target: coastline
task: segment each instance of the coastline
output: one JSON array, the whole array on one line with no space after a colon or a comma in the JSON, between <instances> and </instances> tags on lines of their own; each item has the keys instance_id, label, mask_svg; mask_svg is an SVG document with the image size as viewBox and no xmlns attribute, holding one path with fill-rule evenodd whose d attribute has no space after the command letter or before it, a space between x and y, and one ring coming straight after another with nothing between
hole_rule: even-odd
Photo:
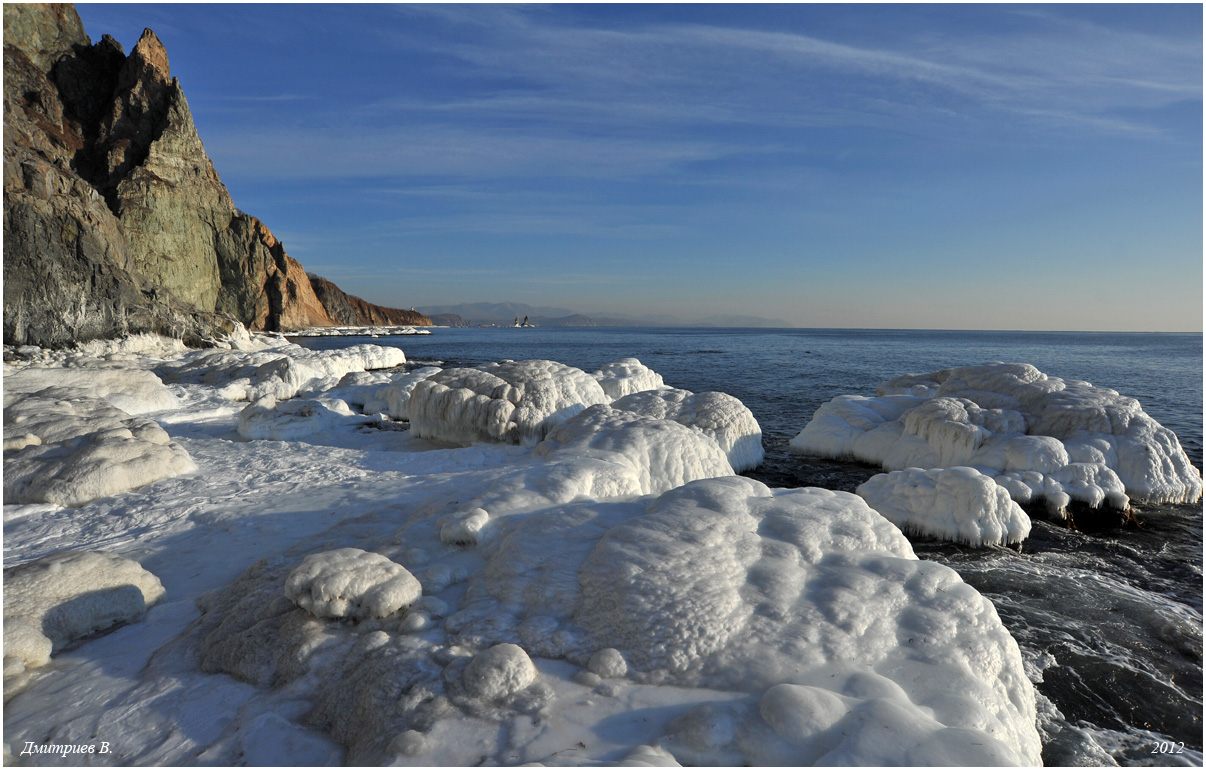
<instances>
[{"instance_id":1,"label":"coastline","mask_svg":"<svg viewBox=\"0 0 1206 770\"><path fill-rule=\"evenodd\" d=\"M542 730L508 744L519 754L493 755L499 761L537 761L580 741L575 757L615 762L630 756L692 759L746 757L770 764L780 737L764 735L765 749L706 746L690 739L704 714L724 713L744 730L771 723L743 716L793 691L766 687L756 692L711 673L673 674L661 683L647 677L657 669L616 639L631 670L619 679L599 676L590 665L595 642L581 646L579 611L563 617L560 603L522 611L534 575L524 566L533 553L578 575L586 553L692 489L709 489L710 500L732 500L713 513L721 522L745 509L742 499L797 499L738 477L714 489L711 481L667 477L665 491L644 485L664 474L637 426L593 424L580 438L559 438L569 455L480 440L460 448L370 416L367 401L385 386L413 394L416 363L393 369L385 348L356 344L329 351L307 351L270 337L249 337L226 351L138 350L134 343L54 358L66 370L155 370L178 403L147 411L195 461L199 469L73 508L5 505L8 566L62 548L104 549L132 558L162 579L168 594L143 619L57 655L9 705L5 739L15 748L29 735L96 730L102 715L86 706L68 708L54 693L75 691L83 703L108 703L106 711L141 713L147 697L160 698L153 730L107 720L126 746L123 764L182 762L188 746L215 764L233 763L245 751L263 764L338 761L380 761L386 755L418 763L463 764L474 758L441 738L453 725L470 726L475 747L497 728L444 674L454 715L397 743L381 743L399 724L428 724L391 718L359 734L333 710L321 720L299 704L334 703L372 685L319 663L381 631L391 640L378 654L397 648L456 672L501 637L529 653L543 685L527 695L565 714ZM237 621L229 598L262 594L278 604L284 575L305 556L342 547L381 553L412 572L424 587L424 599L399 620L324 624L318 657L306 655L308 675L271 684L263 665L226 653L197 668L197 651L223 648L218 627L265 621L278 617L266 604ZM229 722L211 717L181 741L164 743L157 735L196 722L198 713L230 713L229 702L241 716ZM563 516L593 518L571 548L555 524ZM619 456L591 454L602 429L627 448ZM602 719L628 725L601 745L596 730L573 732ZM625 715L656 707L665 718L639 728ZM332 677L351 677L346 696L316 684ZM849 691L833 691L849 714L862 713ZM255 644L274 650L288 629L281 627ZM713 370L726 341L697 359ZM538 578L547 593L570 590L560 579ZM647 370L626 363L621 376L647 378ZM790 687L817 688L820 683L794 674ZM673 603L662 611L632 614L625 622L672 613ZM464 333L457 340L480 336L484 344L509 335ZM510 712L520 725L546 711L523 712ZM231 401L261 391L273 402ZM927 657L928 665L945 666L951 653ZM829 659L822 669L832 673L849 664ZM667 585L699 580L675 572ZM720 647L730 656L743 649L730 640ZM271 379L238 384L258 370ZM474 508L488 512L485 528L476 523ZM673 454L686 458L694 444L685 443ZM676 690L698 675L694 689Z\"/></svg>"}]
</instances>

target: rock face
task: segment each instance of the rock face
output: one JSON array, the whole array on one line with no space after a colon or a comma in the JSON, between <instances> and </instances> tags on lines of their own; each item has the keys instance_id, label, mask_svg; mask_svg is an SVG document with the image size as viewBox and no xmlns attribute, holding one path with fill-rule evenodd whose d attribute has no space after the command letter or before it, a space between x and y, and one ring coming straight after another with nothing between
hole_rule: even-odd
<instances>
[{"instance_id":1,"label":"rock face","mask_svg":"<svg viewBox=\"0 0 1206 770\"><path fill-rule=\"evenodd\" d=\"M371 325L405 325L428 326L432 325L432 320L417 311L388 308L370 303L358 297L346 294L333 283L316 275L309 275L308 279L313 291L332 318L337 324L354 326Z\"/></svg>"},{"instance_id":2,"label":"rock face","mask_svg":"<svg viewBox=\"0 0 1206 770\"><path fill-rule=\"evenodd\" d=\"M237 210L205 151L178 80L172 77L164 45L147 29L128 57L109 35L93 46L70 4L4 4L4 342L52 347L140 332L156 332L196 343L232 330L237 320L252 329L285 330L338 323L318 299L303 269L260 221Z\"/></svg>"}]
</instances>

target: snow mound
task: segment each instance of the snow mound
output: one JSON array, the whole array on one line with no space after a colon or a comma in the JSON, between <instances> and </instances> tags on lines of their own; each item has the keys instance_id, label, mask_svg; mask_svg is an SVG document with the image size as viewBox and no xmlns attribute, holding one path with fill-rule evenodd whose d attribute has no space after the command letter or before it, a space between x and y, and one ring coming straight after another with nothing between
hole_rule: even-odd
<instances>
[{"instance_id":1,"label":"snow mound","mask_svg":"<svg viewBox=\"0 0 1206 770\"><path fill-rule=\"evenodd\" d=\"M143 414L180 407L179 401L152 372L133 369L100 369L31 367L4 374L5 405L29 395L40 393L44 398L71 397L82 392L90 398L98 399L129 414Z\"/></svg>"},{"instance_id":2,"label":"snow mound","mask_svg":"<svg viewBox=\"0 0 1206 770\"><path fill-rule=\"evenodd\" d=\"M531 659L519 645L503 643L492 647L474 656L466 666L461 679L462 685L469 694L485 700L497 700L525 689L537 679L538 673Z\"/></svg>"},{"instance_id":3,"label":"snow mound","mask_svg":"<svg viewBox=\"0 0 1206 770\"><path fill-rule=\"evenodd\" d=\"M629 357L607 364L593 375L609 399L614 400L637 392L662 388L664 384L661 375L648 368L635 358Z\"/></svg>"},{"instance_id":4,"label":"snow mound","mask_svg":"<svg viewBox=\"0 0 1206 770\"><path fill-rule=\"evenodd\" d=\"M461 511L444 518L441 522L440 531L440 540L447 544L466 546L473 546L478 544L481 531L489 521L489 513L481 508L474 508L467 511Z\"/></svg>"},{"instance_id":5,"label":"snow mound","mask_svg":"<svg viewBox=\"0 0 1206 770\"><path fill-rule=\"evenodd\" d=\"M250 440L260 439L290 441L330 431L343 424L361 424L372 418L356 415L344 401L336 399L293 400L278 402L273 396L266 396L244 408L239 415L237 431L243 437Z\"/></svg>"},{"instance_id":6,"label":"snow mound","mask_svg":"<svg viewBox=\"0 0 1206 770\"><path fill-rule=\"evenodd\" d=\"M441 371L438 367L424 367L396 377L387 385L376 389L373 394L373 403L381 406L375 409L395 420L410 420L408 406L415 387L422 381Z\"/></svg>"},{"instance_id":7,"label":"snow mound","mask_svg":"<svg viewBox=\"0 0 1206 770\"><path fill-rule=\"evenodd\" d=\"M605 484L597 469L586 470L580 463L572 467L579 471L585 470L594 483L586 496L601 499L628 494L660 494L695 479L732 475L733 470L719 445L700 431L692 430L676 422L648 417L597 404L554 429L536 448L534 454L552 463L573 460L592 459L605 462L621 474L609 476Z\"/></svg>"},{"instance_id":8,"label":"snow mound","mask_svg":"<svg viewBox=\"0 0 1206 770\"><path fill-rule=\"evenodd\" d=\"M402 566L381 555L352 548L345 548L307 556L300 566L290 573L285 584L285 596L317 617L338 619L349 618L356 620L386 617L408 607L418 599L422 592L420 582Z\"/></svg>"},{"instance_id":9,"label":"snow mound","mask_svg":"<svg viewBox=\"0 0 1206 770\"><path fill-rule=\"evenodd\" d=\"M270 395L279 400L289 399L301 393L326 391L337 386L347 373L390 368L402 365L406 360L403 351L396 348L365 344L329 351L307 349L293 344L284 345L261 350L206 350L187 355L178 362L160 367L166 382L197 383L220 386L219 393L226 398L236 401L254 401Z\"/></svg>"},{"instance_id":10,"label":"snow mound","mask_svg":"<svg viewBox=\"0 0 1206 770\"><path fill-rule=\"evenodd\" d=\"M4 495L6 503L50 503L76 507L96 498L124 492L167 477L193 472L197 467L187 452L170 438L157 422L141 417L135 417L95 397L86 388L62 386L42 389L30 394L6 391L4 415ZM149 376L161 388L153 374L137 372Z\"/></svg>"},{"instance_id":11,"label":"snow mound","mask_svg":"<svg viewBox=\"0 0 1206 770\"><path fill-rule=\"evenodd\" d=\"M604 648L593 654L587 665L588 671L602 678L622 678L627 674L628 668L622 653L614 648Z\"/></svg>"},{"instance_id":12,"label":"snow mound","mask_svg":"<svg viewBox=\"0 0 1206 770\"><path fill-rule=\"evenodd\" d=\"M11 694L10 686L23 684L23 671L46 664L52 654L80 639L115 626L141 619L148 607L163 596L164 590L158 578L133 561L105 552L66 551L4 570L4 644L6 696Z\"/></svg>"},{"instance_id":13,"label":"snow mound","mask_svg":"<svg viewBox=\"0 0 1206 770\"><path fill-rule=\"evenodd\" d=\"M972 468L956 466L951 468L924 470L914 468L876 475L858 487L856 492L869 506L904 530L945 540L965 543L973 546L1017 544L1029 536L1030 519L1011 498L1006 488Z\"/></svg>"},{"instance_id":14,"label":"snow mound","mask_svg":"<svg viewBox=\"0 0 1206 770\"><path fill-rule=\"evenodd\" d=\"M414 511L395 539L395 557L422 574L459 573L446 585L428 584L408 615L326 625L280 596L295 559L266 558L229 587L204 598L194 638L205 668L289 691L315 705L305 719L348 747L349 764L494 761L590 761L599 754L561 754L559 749L590 738L606 720L657 707L658 717L626 734L609 758L661 763L749 765L788 764L1037 764L1040 758L1034 695L1017 648L990 603L943 565L917 560L901 532L854 495L816 489L772 490L751 479L731 476L692 482L654 498L584 499L537 509L490 510L491 537L469 550L442 541L444 506ZM597 406L587 412L647 420ZM658 421L674 430L703 438L678 424Z\"/></svg>"},{"instance_id":15,"label":"snow mound","mask_svg":"<svg viewBox=\"0 0 1206 770\"><path fill-rule=\"evenodd\" d=\"M688 427L695 428L716 440L727 456L735 472L739 473L759 466L764 458L761 429L753 415L739 399L721 392L692 393L685 390L664 388L633 393L613 402L611 407L659 419L673 420Z\"/></svg>"},{"instance_id":16,"label":"snow mound","mask_svg":"<svg viewBox=\"0 0 1206 770\"><path fill-rule=\"evenodd\" d=\"M1052 510L1062 511L1070 500L1125 509L1131 498L1152 502L1193 503L1202 497L1202 479L1173 434L1145 413L1137 400L1085 382L1048 377L1029 364L991 364L947 369L924 375L907 375L880 385L877 397L839 396L820 407L805 429L790 442L792 452L839 458L851 458L895 470L911 467L934 468L968 465L996 478L1020 503L1043 498ZM1099 470L1067 469L1070 465L1095 465Z\"/></svg>"},{"instance_id":17,"label":"snow mound","mask_svg":"<svg viewBox=\"0 0 1206 770\"><path fill-rule=\"evenodd\" d=\"M772 491L751 479L727 478L692 483L656 499L642 515L612 528L599 542L581 570L582 603L574 618L596 641L619 649L630 664L652 680L751 691L768 699L767 718L752 708L738 709L724 717L734 729L717 728L716 710L686 715L665 744L683 763L780 764L793 757L803 764L886 764L899 760L902 747L927 747L921 755L935 762L946 752L968 764L1039 763L1040 742L1035 726L1034 695L1017 648L990 603L945 566L917 560L900 532L855 496L815 489ZM769 693L782 684L812 688Z\"/></svg>"},{"instance_id":18,"label":"snow mound","mask_svg":"<svg viewBox=\"0 0 1206 770\"><path fill-rule=\"evenodd\" d=\"M494 441L531 446L543 439L551 429L591 405L606 403L608 399L596 380L581 370L552 361L528 360L490 364L480 369L453 368L441 371L419 382L412 390L407 407L412 429L417 436L462 445L483 441Z\"/></svg>"}]
</instances>

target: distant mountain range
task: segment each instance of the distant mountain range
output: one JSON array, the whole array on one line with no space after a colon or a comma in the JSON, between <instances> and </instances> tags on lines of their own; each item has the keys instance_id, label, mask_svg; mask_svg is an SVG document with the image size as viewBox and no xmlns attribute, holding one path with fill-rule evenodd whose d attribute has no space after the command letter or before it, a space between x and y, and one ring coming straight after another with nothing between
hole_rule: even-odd
<instances>
[{"instance_id":1,"label":"distant mountain range","mask_svg":"<svg viewBox=\"0 0 1206 770\"><path fill-rule=\"evenodd\" d=\"M658 327L735 327L790 328L794 325L781 319L745 315L715 315L691 319L665 314L633 316L610 313L598 313L586 314L567 308L540 306L512 302L484 303L424 306L417 309L438 324L458 326L512 325L517 317L522 321L525 316L537 326L569 326L582 327L605 326Z\"/></svg>"}]
</instances>

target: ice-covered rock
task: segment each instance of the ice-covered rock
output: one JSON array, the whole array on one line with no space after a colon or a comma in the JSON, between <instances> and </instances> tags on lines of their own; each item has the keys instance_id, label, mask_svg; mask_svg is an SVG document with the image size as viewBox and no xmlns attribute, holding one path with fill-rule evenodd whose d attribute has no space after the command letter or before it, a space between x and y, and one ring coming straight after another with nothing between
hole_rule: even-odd
<instances>
[{"instance_id":1,"label":"ice-covered rock","mask_svg":"<svg viewBox=\"0 0 1206 770\"><path fill-rule=\"evenodd\" d=\"M957 760L971 764L1038 763L1040 746L1035 724L1034 696L1017 648L990 603L945 566L917 560L899 531L853 495L814 489L773 491L744 477L695 482L654 500L645 513L613 528L601 539L580 572L583 600L574 618L600 642L616 647L644 675L684 684L742 690L769 698L765 716L754 708L717 709L673 727L665 744L681 762L736 764L808 764L889 763L900 760L901 747L914 747L923 764ZM807 691L767 692L783 684L813 688ZM713 731L718 719L733 728Z\"/></svg>"},{"instance_id":2,"label":"ice-covered rock","mask_svg":"<svg viewBox=\"0 0 1206 770\"><path fill-rule=\"evenodd\" d=\"M65 551L4 570L4 648L6 697L14 686L22 686L24 670L44 665L52 654L78 640L117 625L140 620L149 607L163 596L164 590L158 578L133 561L105 552Z\"/></svg>"},{"instance_id":3,"label":"ice-covered rock","mask_svg":"<svg viewBox=\"0 0 1206 770\"><path fill-rule=\"evenodd\" d=\"M242 437L252 440L260 439L290 441L330 431L341 425L363 423L369 419L352 411L344 401L336 399L289 400L278 402L273 396L265 396L244 408L239 415L237 431Z\"/></svg>"},{"instance_id":4,"label":"ice-covered rock","mask_svg":"<svg viewBox=\"0 0 1206 770\"><path fill-rule=\"evenodd\" d=\"M54 398L61 395L69 398L82 392L91 398L100 400L131 415L137 415L179 407L179 401L153 372L134 369L48 368L30 367L6 373L4 378L5 406L25 396L40 393L44 399Z\"/></svg>"},{"instance_id":5,"label":"ice-covered rock","mask_svg":"<svg viewBox=\"0 0 1206 770\"><path fill-rule=\"evenodd\" d=\"M623 495L660 494L692 480L731 475L733 470L720 446L709 436L672 421L648 417L597 404L555 428L535 450L535 454L551 463L590 459L608 463L610 469L571 463L564 468L590 476L589 497L601 499Z\"/></svg>"},{"instance_id":6,"label":"ice-covered rock","mask_svg":"<svg viewBox=\"0 0 1206 770\"><path fill-rule=\"evenodd\" d=\"M444 518L441 523L440 530L440 540L444 543L463 546L477 545L482 530L489 521L489 513L481 508L474 508L467 511L460 511Z\"/></svg>"},{"instance_id":7,"label":"ice-covered rock","mask_svg":"<svg viewBox=\"0 0 1206 770\"><path fill-rule=\"evenodd\" d=\"M280 400L292 398L300 393L324 391L338 386L341 379L348 373L397 367L406 362L404 351L397 348L363 344L336 350L312 350L289 344L262 350L238 351L206 350L187 355L179 362L164 366L159 370L167 382L186 382L216 385L223 396L235 401L254 401L270 395Z\"/></svg>"},{"instance_id":8,"label":"ice-covered rock","mask_svg":"<svg viewBox=\"0 0 1206 770\"><path fill-rule=\"evenodd\" d=\"M356 620L386 617L413 604L421 595L422 589L418 580L402 566L381 555L353 548L346 548L309 555L288 577L285 584L285 596L319 618L350 618Z\"/></svg>"},{"instance_id":9,"label":"ice-covered rock","mask_svg":"<svg viewBox=\"0 0 1206 770\"><path fill-rule=\"evenodd\" d=\"M608 399L595 379L581 370L552 361L528 360L489 364L481 369L449 368L425 378L414 387L407 405L412 430L418 436L464 445L482 441L497 441L531 446L541 440L552 428L577 414L590 405L606 403Z\"/></svg>"},{"instance_id":10,"label":"ice-covered rock","mask_svg":"<svg viewBox=\"0 0 1206 770\"><path fill-rule=\"evenodd\" d=\"M626 675L628 668L622 653L617 649L608 647L597 651L590 659L587 666L590 672L602 678L621 678Z\"/></svg>"},{"instance_id":11,"label":"ice-covered rock","mask_svg":"<svg viewBox=\"0 0 1206 770\"><path fill-rule=\"evenodd\" d=\"M601 720L631 720L631 709L657 708L658 718L632 732L629 747L652 746L647 759L692 764L1036 764L1040 760L1033 688L1025 674L1019 651L991 604L944 565L917 560L902 532L854 495L815 489L772 490L751 479L731 476L693 482L651 499L635 497L491 511L492 536L470 552L440 541L443 514L415 512L398 540L398 552L411 553L431 570L443 564L465 572L455 587L436 587L411 610L436 620L413 633L399 616L356 624L316 624L309 614L278 602L290 559L267 559L227 589L206 598L197 636L206 670L222 670L262 684L287 685L315 705L306 719L349 747L348 762L501 760L498 735L509 730L508 756L542 761L563 747L595 735ZM600 756L583 749L580 761Z\"/></svg>"},{"instance_id":12,"label":"ice-covered rock","mask_svg":"<svg viewBox=\"0 0 1206 770\"><path fill-rule=\"evenodd\" d=\"M615 400L636 392L658 389L665 386L661 375L648 368L637 359L630 357L607 364L593 374L609 399Z\"/></svg>"},{"instance_id":13,"label":"ice-covered rock","mask_svg":"<svg viewBox=\"0 0 1206 770\"><path fill-rule=\"evenodd\" d=\"M1044 497L1054 510L1062 510L1069 500L1125 508L1131 498L1153 502L1193 503L1202 497L1202 479L1173 434L1145 413L1135 399L1080 381L1051 378L1027 364L992 364L947 369L924 375L907 375L880 385L877 397L839 396L819 408L810 423L790 442L792 452L839 458L850 458L896 470L909 467L934 468L967 465L993 476L1021 503ZM1068 469L1075 465L1095 465L1102 470ZM1123 486L1117 489L1110 474Z\"/></svg>"},{"instance_id":14,"label":"ice-covered rock","mask_svg":"<svg viewBox=\"0 0 1206 770\"><path fill-rule=\"evenodd\" d=\"M76 507L96 498L127 491L157 480L194 471L196 466L189 454L154 421L134 416L98 398L85 388L60 386L23 394L19 391L5 392L4 427L6 452L4 458L4 495L6 503L51 503ZM162 389L155 376L142 371L153 380Z\"/></svg>"},{"instance_id":15,"label":"ice-covered rock","mask_svg":"<svg viewBox=\"0 0 1206 770\"><path fill-rule=\"evenodd\" d=\"M536 680L538 673L531 659L519 645L503 643L492 647L474 656L465 667L461 680L465 689L470 695L487 700L496 700L523 690Z\"/></svg>"},{"instance_id":16,"label":"ice-covered rock","mask_svg":"<svg viewBox=\"0 0 1206 770\"><path fill-rule=\"evenodd\" d=\"M379 411L388 415L392 420L410 420L408 407L412 393L419 382L425 380L441 371L438 367L423 367L396 377L387 385L377 388L373 393L373 403L380 405Z\"/></svg>"},{"instance_id":17,"label":"ice-covered rock","mask_svg":"<svg viewBox=\"0 0 1206 770\"><path fill-rule=\"evenodd\" d=\"M856 492L869 506L904 530L940 539L965 543L973 546L1014 544L1022 542L1029 535L1031 524L1028 516L1011 498L1006 488L972 468L955 466L950 468L925 470L913 468L876 475L858 487Z\"/></svg>"},{"instance_id":18,"label":"ice-covered rock","mask_svg":"<svg viewBox=\"0 0 1206 770\"><path fill-rule=\"evenodd\" d=\"M664 388L633 393L611 403L613 408L632 412L653 418L673 420L686 426L698 429L714 439L725 453L735 472L740 473L754 468L761 464L764 455L761 438L761 430L752 413L735 397L719 392L707 392L696 394L680 389Z\"/></svg>"}]
</instances>

